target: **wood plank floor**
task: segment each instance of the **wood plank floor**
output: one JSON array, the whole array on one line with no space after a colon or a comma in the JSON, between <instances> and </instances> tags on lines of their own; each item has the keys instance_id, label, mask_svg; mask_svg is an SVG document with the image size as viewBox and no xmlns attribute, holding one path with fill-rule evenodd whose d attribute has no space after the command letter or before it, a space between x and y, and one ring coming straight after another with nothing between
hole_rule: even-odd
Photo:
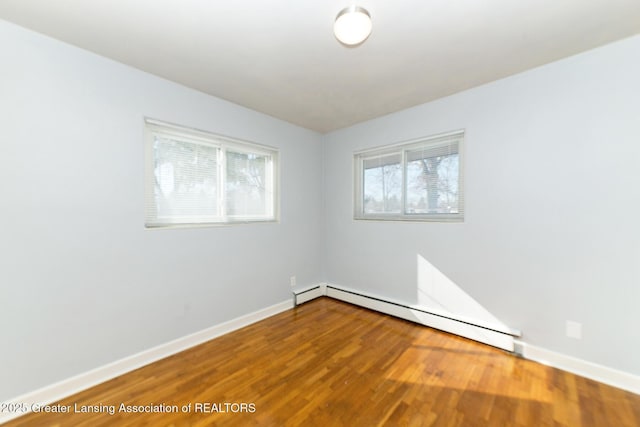
<instances>
[{"instance_id":1,"label":"wood plank floor","mask_svg":"<svg viewBox=\"0 0 640 427\"><path fill-rule=\"evenodd\" d=\"M5 426L292 426L486 426L582 426L613 427L640 426L640 396L513 356L500 350L408 322L326 298L321 298L102 384L56 403L72 410L90 406L98 410L114 405L115 413L30 414L9 422ZM118 413L119 405L176 405L179 413ZM189 404L191 409L182 413L182 406Z\"/></svg>"}]
</instances>

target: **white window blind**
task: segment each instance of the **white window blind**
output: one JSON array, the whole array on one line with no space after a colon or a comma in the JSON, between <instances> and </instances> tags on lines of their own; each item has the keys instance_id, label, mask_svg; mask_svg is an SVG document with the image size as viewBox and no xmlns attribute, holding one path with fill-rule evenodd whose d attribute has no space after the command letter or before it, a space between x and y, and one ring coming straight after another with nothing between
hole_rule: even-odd
<instances>
[{"instance_id":1,"label":"white window blind","mask_svg":"<svg viewBox=\"0 0 640 427\"><path fill-rule=\"evenodd\" d=\"M268 155L264 155L246 152L226 151L227 164L226 171L226 188L227 214L231 217L254 217L258 218L272 215L271 191L272 186L272 176L270 172L270 160Z\"/></svg>"},{"instance_id":2,"label":"white window blind","mask_svg":"<svg viewBox=\"0 0 640 427\"><path fill-rule=\"evenodd\" d=\"M146 160L146 214L145 223L147 227L156 227L197 224L208 224L277 220L277 150L267 147L154 121L147 119L145 130Z\"/></svg>"},{"instance_id":3,"label":"white window blind","mask_svg":"<svg viewBox=\"0 0 640 427\"><path fill-rule=\"evenodd\" d=\"M220 216L217 194L218 168L218 148L193 141L182 141L154 135L153 150L153 158L154 186L153 190L155 218L162 222L178 221L183 222L200 222L214 219Z\"/></svg>"},{"instance_id":4,"label":"white window blind","mask_svg":"<svg viewBox=\"0 0 640 427\"><path fill-rule=\"evenodd\" d=\"M448 221L462 221L464 216L464 198L462 172L462 148L464 133L461 131L447 134L424 138L410 142L382 147L360 152L354 154L355 190L354 217L360 219Z\"/></svg>"}]
</instances>

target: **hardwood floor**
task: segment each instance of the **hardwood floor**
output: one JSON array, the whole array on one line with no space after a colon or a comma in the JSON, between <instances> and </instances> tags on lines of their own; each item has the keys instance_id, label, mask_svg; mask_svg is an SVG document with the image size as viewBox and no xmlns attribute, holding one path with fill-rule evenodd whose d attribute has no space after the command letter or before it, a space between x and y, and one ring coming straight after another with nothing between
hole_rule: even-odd
<instances>
[{"instance_id":1,"label":"hardwood floor","mask_svg":"<svg viewBox=\"0 0 640 427\"><path fill-rule=\"evenodd\" d=\"M500 350L408 322L326 298L321 298L130 373L70 397L56 404L74 411L89 407L99 413L34 413L9 422L4 426L299 426L494 426L640 426L640 396L513 356ZM119 413L121 405L176 405L177 413ZM190 404L190 409L182 413L182 406Z\"/></svg>"}]
</instances>

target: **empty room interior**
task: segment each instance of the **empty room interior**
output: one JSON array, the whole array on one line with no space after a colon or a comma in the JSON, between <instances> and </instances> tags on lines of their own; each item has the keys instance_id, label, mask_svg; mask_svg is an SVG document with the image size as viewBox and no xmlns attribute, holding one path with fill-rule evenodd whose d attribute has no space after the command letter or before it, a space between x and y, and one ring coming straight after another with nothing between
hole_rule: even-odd
<instances>
[{"instance_id":1,"label":"empty room interior","mask_svg":"<svg viewBox=\"0 0 640 427\"><path fill-rule=\"evenodd\" d=\"M303 1L0 0L0 325L0 423L9 426L55 425L466 426L640 426L640 2L636 0L497 0Z\"/></svg>"}]
</instances>

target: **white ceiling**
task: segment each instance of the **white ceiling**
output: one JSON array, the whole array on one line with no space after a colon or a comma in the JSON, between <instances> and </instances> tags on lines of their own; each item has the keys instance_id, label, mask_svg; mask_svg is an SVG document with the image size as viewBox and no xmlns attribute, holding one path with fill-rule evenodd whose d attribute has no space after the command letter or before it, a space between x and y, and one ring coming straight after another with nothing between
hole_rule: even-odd
<instances>
[{"instance_id":1,"label":"white ceiling","mask_svg":"<svg viewBox=\"0 0 640 427\"><path fill-rule=\"evenodd\" d=\"M354 1L337 0L0 0L0 18L4 19L165 78L307 128L324 133L448 95L608 43L640 32L640 0L361 0L356 3L370 10L374 31L365 43L355 48L343 47L332 35L332 25L336 14Z\"/></svg>"}]
</instances>

